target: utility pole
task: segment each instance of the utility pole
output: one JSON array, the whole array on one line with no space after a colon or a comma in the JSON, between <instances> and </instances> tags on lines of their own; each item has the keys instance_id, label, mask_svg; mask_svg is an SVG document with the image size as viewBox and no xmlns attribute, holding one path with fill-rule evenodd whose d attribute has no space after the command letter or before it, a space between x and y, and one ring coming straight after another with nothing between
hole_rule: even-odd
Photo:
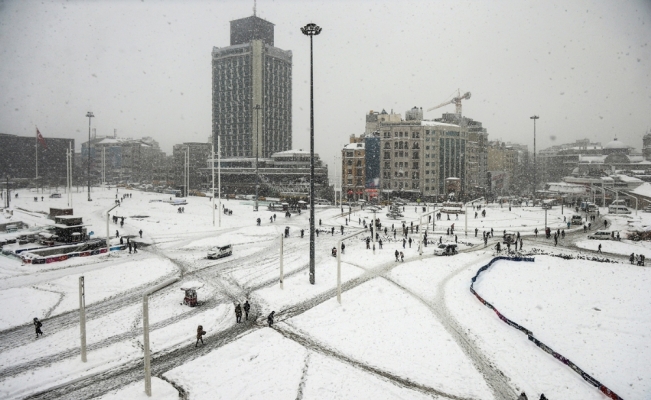
<instances>
[{"instance_id":1,"label":"utility pole","mask_svg":"<svg viewBox=\"0 0 651 400\"><path fill-rule=\"evenodd\" d=\"M82 362L87 362L86 351L86 325L85 302L85 289L84 276L79 276L79 297L80 319L80 325L81 347L81 358Z\"/></svg>"},{"instance_id":2,"label":"utility pole","mask_svg":"<svg viewBox=\"0 0 651 400\"><path fill-rule=\"evenodd\" d=\"M91 147L91 118L94 117L93 113L89 111L86 115L89 119L89 125L88 144L87 148L88 154L87 176L88 184L88 201L92 201L90 193L90 166L91 162L90 159L91 153L90 155Z\"/></svg>"},{"instance_id":3,"label":"utility pole","mask_svg":"<svg viewBox=\"0 0 651 400\"><path fill-rule=\"evenodd\" d=\"M537 174L536 153L536 120L540 117L536 115L530 117L534 122L534 150L533 154L534 160L534 164L533 185L533 197L535 201L535 196L537 184Z\"/></svg>"},{"instance_id":4,"label":"utility pole","mask_svg":"<svg viewBox=\"0 0 651 400\"><path fill-rule=\"evenodd\" d=\"M284 290L284 279L283 260L283 254L284 236L282 233L280 236L280 288Z\"/></svg>"}]
</instances>

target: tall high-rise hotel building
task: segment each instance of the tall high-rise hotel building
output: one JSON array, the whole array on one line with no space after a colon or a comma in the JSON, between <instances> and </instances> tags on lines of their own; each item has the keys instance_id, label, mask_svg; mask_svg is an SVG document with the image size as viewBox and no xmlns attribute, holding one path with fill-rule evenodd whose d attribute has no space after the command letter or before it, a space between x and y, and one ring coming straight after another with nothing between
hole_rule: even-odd
<instances>
[{"instance_id":1,"label":"tall high-rise hotel building","mask_svg":"<svg viewBox=\"0 0 651 400\"><path fill-rule=\"evenodd\" d=\"M274 24L255 16L230 21L230 46L222 48L213 47L212 56L212 130L216 149L217 145L217 135L221 137L221 154L225 157L254 157L267 158L276 152L290 150L292 145L292 52L274 47Z\"/></svg>"}]
</instances>

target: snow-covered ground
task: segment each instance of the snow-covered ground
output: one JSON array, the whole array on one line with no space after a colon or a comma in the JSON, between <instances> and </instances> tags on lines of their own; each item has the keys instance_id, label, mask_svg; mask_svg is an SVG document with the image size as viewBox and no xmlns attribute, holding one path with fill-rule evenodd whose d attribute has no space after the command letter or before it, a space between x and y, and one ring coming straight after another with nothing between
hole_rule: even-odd
<instances>
[{"instance_id":1,"label":"snow-covered ground","mask_svg":"<svg viewBox=\"0 0 651 400\"><path fill-rule=\"evenodd\" d=\"M469 292L470 278L493 257L492 250L483 246L481 232L494 230L493 245L505 230L526 235L525 246L549 250L550 241L533 237L534 229L544 230L546 213L541 208L485 205L487 217L475 216L470 207L467 223L464 215L444 217L428 227L429 240L456 240L445 232L453 226L463 253L452 257L434 257L430 246L419 256L417 242L403 244L400 232L394 237L390 227L416 226L423 211L420 205L405 206L403 219L389 220L385 209L376 213L388 234L382 233L383 249L366 250L364 223L372 220L373 212L326 207L316 209L317 228L315 285L309 282L309 212L287 218L279 211L253 211L251 201L221 201L234 214L213 216L209 198L189 197L183 214L166 202L170 196L120 189L118 195L131 194L112 214L126 217L124 226L110 222L108 229L114 243L116 230L144 244L137 255L123 252L67 260L54 264L33 265L0 255L0 335L0 398L20 398L47 390L86 377L99 376L114 383L103 385L89 378L86 392L69 391L67 397L137 398L144 395L143 374L109 373L119 367L141 371L143 353L142 296L146 289L176 276L180 280L149 297L150 342L154 367L153 390L155 398L174 398L180 389L192 399L321 398L446 398L489 399L514 398L523 389L532 399L544 392L549 399L604 399L602 394L567 367L534 345L526 336L508 326ZM644 365L651 357L650 269L623 263L602 263L538 255L533 263L498 261L475 282L475 289L506 316L531 330L538 339L568 358L625 399L651 398L651 370ZM649 243L587 240L581 225L568 229L564 221L574 211L557 207L547 212L548 225L571 235L552 251L573 254L595 251L600 242L605 255L651 254ZM106 236L106 210L113 205L117 190L94 189L89 203L84 192L74 193L74 209L95 236ZM52 223L45 216L50 207L66 207L67 197L34 202L34 194L24 190L12 200L13 214L1 213L0 219L23 220L34 230ZM86 286L88 363L79 359L78 280L83 274ZM651 225L651 214L641 213L636 216L605 216L615 231ZM346 250L341 257L342 305L336 299L337 261L329 252L340 241L342 225L346 236L360 231L360 236L345 240ZM233 244L234 256L207 261L206 251L218 244ZM250 320L236 325L232 306L248 299L252 305ZM194 308L182 305L183 288L196 287L201 306ZM280 237L287 226L291 237L283 239L283 289L280 285ZM34 340L32 317L42 318L44 337ZM197 324L205 327L204 346L194 347ZM273 329L267 328L265 318L272 311L277 312ZM405 262L395 262L395 250L405 253Z\"/></svg>"}]
</instances>

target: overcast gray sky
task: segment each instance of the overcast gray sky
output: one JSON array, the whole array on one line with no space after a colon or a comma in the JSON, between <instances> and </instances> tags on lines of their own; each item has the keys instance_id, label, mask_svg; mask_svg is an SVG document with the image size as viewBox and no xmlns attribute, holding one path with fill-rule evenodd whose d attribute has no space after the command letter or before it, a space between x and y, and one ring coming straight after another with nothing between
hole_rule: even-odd
<instances>
[{"instance_id":1,"label":"overcast gray sky","mask_svg":"<svg viewBox=\"0 0 651 400\"><path fill-rule=\"evenodd\" d=\"M651 0L623 1L533 1L511 0L475 1L337 1L259 0L257 15L275 24L275 46L293 52L293 148L309 149L309 39L300 33L300 27L313 21L324 29L315 39L315 149L329 165L350 136L364 131L364 115L370 110L393 110L402 114L413 106L428 108L449 99L456 89L472 92L472 98L463 103L464 115L484 123L490 138L533 145L532 115L537 114L537 149L586 137L604 144L616 137L640 150L642 136L651 126ZM88 137L86 111L94 111L93 125L100 136L114 133L127 137L154 136L169 155L173 144L185 141L206 141L211 132L211 48L229 46L229 21L252 15L253 1L144 1L0 1L0 133L32 135L36 125L45 137L76 138L77 146ZM453 104L424 115L429 119L454 110Z\"/></svg>"}]
</instances>

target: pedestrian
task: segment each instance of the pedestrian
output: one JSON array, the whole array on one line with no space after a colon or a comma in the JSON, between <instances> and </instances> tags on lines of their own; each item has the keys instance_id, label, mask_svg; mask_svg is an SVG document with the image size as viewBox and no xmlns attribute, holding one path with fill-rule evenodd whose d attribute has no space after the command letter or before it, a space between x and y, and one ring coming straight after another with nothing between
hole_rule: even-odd
<instances>
[{"instance_id":1,"label":"pedestrian","mask_svg":"<svg viewBox=\"0 0 651 400\"><path fill-rule=\"evenodd\" d=\"M343 235L344 233L344 227L342 224L340 227L341 234Z\"/></svg>"},{"instance_id":2,"label":"pedestrian","mask_svg":"<svg viewBox=\"0 0 651 400\"><path fill-rule=\"evenodd\" d=\"M635 255L633 254L635 253L631 253L629 257L629 261L632 265L633 264Z\"/></svg>"},{"instance_id":3,"label":"pedestrian","mask_svg":"<svg viewBox=\"0 0 651 400\"><path fill-rule=\"evenodd\" d=\"M495 247L495 248L498 254L499 253L501 252L501 246L499 242L498 242Z\"/></svg>"},{"instance_id":4,"label":"pedestrian","mask_svg":"<svg viewBox=\"0 0 651 400\"><path fill-rule=\"evenodd\" d=\"M487 246L487 242L488 238L487 236L484 236L484 243L485 247Z\"/></svg>"},{"instance_id":5,"label":"pedestrian","mask_svg":"<svg viewBox=\"0 0 651 400\"><path fill-rule=\"evenodd\" d=\"M490 233L491 233L491 237L494 237L494 232L493 228L491 228Z\"/></svg>"},{"instance_id":6,"label":"pedestrian","mask_svg":"<svg viewBox=\"0 0 651 400\"><path fill-rule=\"evenodd\" d=\"M133 252L136 253L137 253L137 242L133 242Z\"/></svg>"},{"instance_id":7,"label":"pedestrian","mask_svg":"<svg viewBox=\"0 0 651 400\"><path fill-rule=\"evenodd\" d=\"M554 238L555 246L557 246L558 242L558 235L556 234L555 233Z\"/></svg>"},{"instance_id":8,"label":"pedestrian","mask_svg":"<svg viewBox=\"0 0 651 400\"><path fill-rule=\"evenodd\" d=\"M242 312L241 305L238 303L236 307L235 306L236 323L240 323L241 322Z\"/></svg>"},{"instance_id":9,"label":"pedestrian","mask_svg":"<svg viewBox=\"0 0 651 400\"><path fill-rule=\"evenodd\" d=\"M405 253L401 252L400 253L401 262L404 262L404 254Z\"/></svg>"},{"instance_id":10,"label":"pedestrian","mask_svg":"<svg viewBox=\"0 0 651 400\"><path fill-rule=\"evenodd\" d=\"M455 239L455 243L458 243L458 240L457 235L454 235Z\"/></svg>"},{"instance_id":11,"label":"pedestrian","mask_svg":"<svg viewBox=\"0 0 651 400\"><path fill-rule=\"evenodd\" d=\"M396 230L393 231L394 241L396 238Z\"/></svg>"},{"instance_id":12,"label":"pedestrian","mask_svg":"<svg viewBox=\"0 0 651 400\"><path fill-rule=\"evenodd\" d=\"M397 250L395 250L395 254L394 252L395 256L396 260L395 260L396 262L399 261L399 251Z\"/></svg>"},{"instance_id":13,"label":"pedestrian","mask_svg":"<svg viewBox=\"0 0 651 400\"><path fill-rule=\"evenodd\" d=\"M250 309L250 305L248 301L247 299L243 307L245 314L245 319L248 320L248 317Z\"/></svg>"},{"instance_id":14,"label":"pedestrian","mask_svg":"<svg viewBox=\"0 0 651 400\"><path fill-rule=\"evenodd\" d=\"M270 327L273 325L274 321L274 317L275 311L273 311L268 315L267 319L268 325Z\"/></svg>"},{"instance_id":15,"label":"pedestrian","mask_svg":"<svg viewBox=\"0 0 651 400\"><path fill-rule=\"evenodd\" d=\"M139 231L140 238L142 238L142 234L143 232L141 228Z\"/></svg>"},{"instance_id":16,"label":"pedestrian","mask_svg":"<svg viewBox=\"0 0 651 400\"><path fill-rule=\"evenodd\" d=\"M128 240L128 244L129 254L133 253L132 252L132 245Z\"/></svg>"},{"instance_id":17,"label":"pedestrian","mask_svg":"<svg viewBox=\"0 0 651 400\"><path fill-rule=\"evenodd\" d=\"M527 396L526 396L525 392L521 392L521 393L517 400L528 400Z\"/></svg>"},{"instance_id":18,"label":"pedestrian","mask_svg":"<svg viewBox=\"0 0 651 400\"><path fill-rule=\"evenodd\" d=\"M257 225L258 226L262 225L261 224L261 219L259 218L256 219Z\"/></svg>"},{"instance_id":19,"label":"pedestrian","mask_svg":"<svg viewBox=\"0 0 651 400\"><path fill-rule=\"evenodd\" d=\"M36 338L40 337L38 336L41 335L42 337L43 333L41 330L42 324L42 323L39 319L35 317L33 320L33 321L35 328Z\"/></svg>"},{"instance_id":20,"label":"pedestrian","mask_svg":"<svg viewBox=\"0 0 651 400\"><path fill-rule=\"evenodd\" d=\"M600 243L598 246L598 253L602 253L601 248L602 250L602 246Z\"/></svg>"},{"instance_id":21,"label":"pedestrian","mask_svg":"<svg viewBox=\"0 0 651 400\"><path fill-rule=\"evenodd\" d=\"M120 237L119 232L120 231L116 230L116 238Z\"/></svg>"},{"instance_id":22,"label":"pedestrian","mask_svg":"<svg viewBox=\"0 0 651 400\"><path fill-rule=\"evenodd\" d=\"M366 249L370 249L370 237L367 236L365 240L366 240Z\"/></svg>"},{"instance_id":23,"label":"pedestrian","mask_svg":"<svg viewBox=\"0 0 651 400\"><path fill-rule=\"evenodd\" d=\"M564 239L565 237L565 232L563 229L561 232L561 238Z\"/></svg>"},{"instance_id":24,"label":"pedestrian","mask_svg":"<svg viewBox=\"0 0 651 400\"><path fill-rule=\"evenodd\" d=\"M402 241L403 249L405 249L406 244L406 240L404 237Z\"/></svg>"},{"instance_id":25,"label":"pedestrian","mask_svg":"<svg viewBox=\"0 0 651 400\"><path fill-rule=\"evenodd\" d=\"M522 250L523 242L521 237L520 240L520 250Z\"/></svg>"},{"instance_id":26,"label":"pedestrian","mask_svg":"<svg viewBox=\"0 0 651 400\"><path fill-rule=\"evenodd\" d=\"M543 394L542 393L539 399L540 400L548 400L546 396Z\"/></svg>"},{"instance_id":27,"label":"pedestrian","mask_svg":"<svg viewBox=\"0 0 651 400\"><path fill-rule=\"evenodd\" d=\"M536 238L538 234L538 230L536 227L534 231L535 236Z\"/></svg>"},{"instance_id":28,"label":"pedestrian","mask_svg":"<svg viewBox=\"0 0 651 400\"><path fill-rule=\"evenodd\" d=\"M475 237L477 237L478 232L478 228L475 228Z\"/></svg>"},{"instance_id":29,"label":"pedestrian","mask_svg":"<svg viewBox=\"0 0 651 400\"><path fill-rule=\"evenodd\" d=\"M119 242L121 245L125 243L123 243L123 238L121 237L120 236L120 241Z\"/></svg>"},{"instance_id":30,"label":"pedestrian","mask_svg":"<svg viewBox=\"0 0 651 400\"><path fill-rule=\"evenodd\" d=\"M274 212L273 217L273 221L277 220L276 219L276 215Z\"/></svg>"},{"instance_id":31,"label":"pedestrian","mask_svg":"<svg viewBox=\"0 0 651 400\"><path fill-rule=\"evenodd\" d=\"M334 236L334 232L335 230L334 225L331 229L331 236Z\"/></svg>"},{"instance_id":32,"label":"pedestrian","mask_svg":"<svg viewBox=\"0 0 651 400\"><path fill-rule=\"evenodd\" d=\"M409 245L410 249L411 248L412 242L412 238L410 237L408 241Z\"/></svg>"},{"instance_id":33,"label":"pedestrian","mask_svg":"<svg viewBox=\"0 0 651 400\"><path fill-rule=\"evenodd\" d=\"M320 218L319 220L319 226L323 225L322 224L322 220Z\"/></svg>"},{"instance_id":34,"label":"pedestrian","mask_svg":"<svg viewBox=\"0 0 651 400\"><path fill-rule=\"evenodd\" d=\"M300 234L301 236L299 237L303 238L304 236L304 229L301 229Z\"/></svg>"},{"instance_id":35,"label":"pedestrian","mask_svg":"<svg viewBox=\"0 0 651 400\"><path fill-rule=\"evenodd\" d=\"M195 347L197 347L199 342L200 340L203 346L204 343L202 338L206 333L207 332L203 330L203 326L201 325L199 325L197 329L197 333L196 337L197 339L195 345Z\"/></svg>"},{"instance_id":36,"label":"pedestrian","mask_svg":"<svg viewBox=\"0 0 651 400\"><path fill-rule=\"evenodd\" d=\"M381 239L379 239L379 249L382 249L383 243ZM342 245L343 247L343 242ZM342 252L343 254L343 251Z\"/></svg>"},{"instance_id":37,"label":"pedestrian","mask_svg":"<svg viewBox=\"0 0 651 400\"><path fill-rule=\"evenodd\" d=\"M344 254L345 246L345 245L342 241L341 248L341 254Z\"/></svg>"}]
</instances>

